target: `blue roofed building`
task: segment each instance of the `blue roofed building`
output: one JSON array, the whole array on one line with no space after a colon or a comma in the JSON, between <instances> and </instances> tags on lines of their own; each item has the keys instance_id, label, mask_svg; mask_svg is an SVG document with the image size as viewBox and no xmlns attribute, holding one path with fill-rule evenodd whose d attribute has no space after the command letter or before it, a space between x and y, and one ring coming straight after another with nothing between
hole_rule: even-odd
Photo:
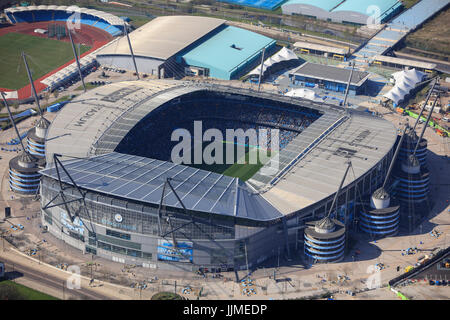
<instances>
[{"instance_id":1,"label":"blue roofed building","mask_svg":"<svg viewBox=\"0 0 450 320\"><path fill-rule=\"evenodd\" d=\"M364 25L365 24L378 22L383 23L389 20L398 13L399 13L402 8L402 3L397 0L372 0L368 1L352 0L347 0L333 10L333 20L347 23Z\"/></svg>"},{"instance_id":2,"label":"blue roofed building","mask_svg":"<svg viewBox=\"0 0 450 320\"><path fill-rule=\"evenodd\" d=\"M236 5L240 5L250 7L259 8L257 9L273 10L277 9L285 0L217 0L220 2L224 2Z\"/></svg>"},{"instance_id":3,"label":"blue roofed building","mask_svg":"<svg viewBox=\"0 0 450 320\"><path fill-rule=\"evenodd\" d=\"M177 62L182 63L186 65L186 73L189 74L189 70L195 74L200 70L200 74L215 78L228 80L238 78L257 64L259 63L263 49L268 52L275 47L276 41L268 37L243 29L231 26L226 26L209 38L193 48L188 48L177 57Z\"/></svg>"},{"instance_id":4,"label":"blue roofed building","mask_svg":"<svg viewBox=\"0 0 450 320\"><path fill-rule=\"evenodd\" d=\"M342 0L290 0L282 5L282 10L284 14L300 14L304 16L313 17L313 18L326 20L330 16L330 12L336 7L344 1Z\"/></svg>"},{"instance_id":5,"label":"blue roofed building","mask_svg":"<svg viewBox=\"0 0 450 320\"><path fill-rule=\"evenodd\" d=\"M316 19L326 20L339 23L344 23L358 25L365 25L371 23L384 23L388 21L401 11L403 7L401 2L397 0L371 0L367 1L355 0L290 0L282 5L282 10L283 14L294 15L301 15Z\"/></svg>"}]
</instances>

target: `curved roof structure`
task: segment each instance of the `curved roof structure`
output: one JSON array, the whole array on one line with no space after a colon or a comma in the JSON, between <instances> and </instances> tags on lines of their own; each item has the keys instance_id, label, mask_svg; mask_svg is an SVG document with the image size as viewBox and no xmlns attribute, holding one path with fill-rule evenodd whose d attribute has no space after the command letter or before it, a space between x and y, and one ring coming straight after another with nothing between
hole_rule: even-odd
<instances>
[{"instance_id":1,"label":"curved roof structure","mask_svg":"<svg viewBox=\"0 0 450 320\"><path fill-rule=\"evenodd\" d=\"M231 202L237 206L232 213L230 204L216 208L211 198L201 206L202 211L240 217L255 220L266 221L297 212L321 200L334 195L346 168L346 162L351 158L353 175L348 174L343 186L347 186L374 168L392 149L396 140L396 128L388 121L360 112L298 98L294 99L282 95L214 84L167 80L131 81L115 83L91 90L79 97L76 102L70 102L59 113L52 123L47 133L46 148L47 166L52 167L53 153L62 154L69 164L75 161L72 157L80 158L78 172L73 178L92 190L154 203L150 195L158 192L160 184L154 185L149 176L144 182L134 181L136 172L145 175L149 168L138 168L132 163L145 165L157 161L167 176L180 175L179 183L189 178L184 174L190 172L199 184L210 172L162 161L117 153L115 148L136 125L154 110L164 105L167 110L178 101L179 97L196 92L212 92L223 95L224 99L238 98L243 101L254 98L271 100L318 111L322 115L305 129L284 148L274 162L266 165L246 182L216 174L209 179L209 187L202 188L205 196L210 187L217 197L226 197L234 191L237 198ZM120 173L120 177L114 175L105 164L113 158L114 171ZM267 166L277 164L277 170L268 174ZM90 159L103 162L95 170ZM124 182L124 178L131 189L120 189ZM48 167L44 174L54 176ZM218 190L214 181L223 182ZM193 201L191 209L199 210ZM247 209L235 209L240 205Z\"/></svg>"},{"instance_id":2,"label":"curved roof structure","mask_svg":"<svg viewBox=\"0 0 450 320\"><path fill-rule=\"evenodd\" d=\"M187 16L164 16L156 18L144 25L129 34L130 40L133 45L133 51L135 56L139 56L166 60L195 42L225 23L225 20L207 17ZM106 46L98 52L96 56L121 55L130 56L130 49L126 38L121 38L115 43Z\"/></svg>"}]
</instances>

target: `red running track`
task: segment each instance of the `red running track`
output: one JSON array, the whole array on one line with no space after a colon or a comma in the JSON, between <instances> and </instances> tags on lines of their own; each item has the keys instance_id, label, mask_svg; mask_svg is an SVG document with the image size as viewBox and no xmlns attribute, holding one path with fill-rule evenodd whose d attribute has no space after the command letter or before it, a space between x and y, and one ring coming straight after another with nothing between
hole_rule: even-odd
<instances>
[{"instance_id":1,"label":"red running track","mask_svg":"<svg viewBox=\"0 0 450 320\"><path fill-rule=\"evenodd\" d=\"M74 42L90 46L92 47L90 50L82 54L81 57L85 56L109 42L114 38L106 31L90 26L81 24L80 29L76 29L73 38ZM59 22L49 21L47 22L21 23L8 27L0 29L0 36L10 33L20 33L32 35L38 37L47 38L47 35L35 33L34 30L38 28L47 30L49 24L54 24L65 25L65 22ZM39 93L48 86L44 85L41 81L74 62L75 62L75 57L61 66L51 71L38 79L34 79L34 83L36 90ZM31 97L31 85L29 84L17 90L19 100L25 99ZM5 92L14 90L6 88L0 88L0 90ZM71 40L67 37L59 40L62 41L68 42Z\"/></svg>"}]
</instances>

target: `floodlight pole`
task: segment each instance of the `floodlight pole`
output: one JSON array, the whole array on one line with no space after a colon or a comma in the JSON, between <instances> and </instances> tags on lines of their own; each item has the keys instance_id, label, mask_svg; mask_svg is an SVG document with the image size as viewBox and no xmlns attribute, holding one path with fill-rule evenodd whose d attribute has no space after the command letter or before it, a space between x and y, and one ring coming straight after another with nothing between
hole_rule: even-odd
<instances>
[{"instance_id":1,"label":"floodlight pole","mask_svg":"<svg viewBox=\"0 0 450 320\"><path fill-rule=\"evenodd\" d=\"M25 153L26 151L26 150L24 146L18 130L15 123L9 107L5 96L4 92L0 91L0 93L3 99L5 105L7 109L8 113L11 123L15 130L19 141L22 147L22 149Z\"/></svg>"},{"instance_id":2,"label":"floodlight pole","mask_svg":"<svg viewBox=\"0 0 450 320\"><path fill-rule=\"evenodd\" d=\"M27 62L26 57L24 52L22 52L22 56L24 61L28 76L30 84L32 90L32 94L34 94L34 98L40 114L42 118L43 114L43 113L40 106L39 99L39 98L36 91L31 73Z\"/></svg>"},{"instance_id":3,"label":"floodlight pole","mask_svg":"<svg viewBox=\"0 0 450 320\"><path fill-rule=\"evenodd\" d=\"M261 62L259 78L258 87L258 93L260 90L262 78L263 69L264 61L265 51L265 47L262 52Z\"/></svg>"},{"instance_id":4,"label":"floodlight pole","mask_svg":"<svg viewBox=\"0 0 450 320\"><path fill-rule=\"evenodd\" d=\"M127 38L131 54L133 62L135 69L136 75L138 80L140 80L139 71L138 73L137 65L136 63L134 54L131 43L128 33L127 27L125 23L124 24L124 28L125 34Z\"/></svg>"},{"instance_id":5,"label":"floodlight pole","mask_svg":"<svg viewBox=\"0 0 450 320\"><path fill-rule=\"evenodd\" d=\"M76 61L79 74L84 90L84 92L86 92L86 88L82 73L81 68L74 44L73 39L71 35L71 31L72 30L68 29L69 39L70 37L71 45L73 50L74 56Z\"/></svg>"}]
</instances>

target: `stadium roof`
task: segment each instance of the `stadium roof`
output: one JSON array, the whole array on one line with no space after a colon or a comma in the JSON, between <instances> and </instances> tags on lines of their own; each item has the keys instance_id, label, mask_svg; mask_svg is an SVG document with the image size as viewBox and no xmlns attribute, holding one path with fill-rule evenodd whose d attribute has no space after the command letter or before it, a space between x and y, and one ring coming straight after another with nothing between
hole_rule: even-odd
<instances>
[{"instance_id":1,"label":"stadium roof","mask_svg":"<svg viewBox=\"0 0 450 320\"><path fill-rule=\"evenodd\" d=\"M260 221L271 220L283 217L278 211L259 195L252 192L245 184L234 178L211 172L169 162L113 152L99 156L89 158L66 161L64 166L78 186L85 189L123 198L139 201L159 206L166 178L171 178L171 184L187 209L192 210ZM163 203L168 206L182 208L171 189L167 188ZM43 175L57 179L57 170L53 166L42 171ZM60 169L61 182L72 184L70 178Z\"/></svg>"},{"instance_id":2,"label":"stadium roof","mask_svg":"<svg viewBox=\"0 0 450 320\"><path fill-rule=\"evenodd\" d=\"M192 49L187 52L182 54L181 57L188 65L209 68L210 72L209 76L222 79L230 79L233 72L256 56L260 54L261 50L275 44L276 41L272 39L254 32L232 26L227 27Z\"/></svg>"},{"instance_id":3,"label":"stadium roof","mask_svg":"<svg viewBox=\"0 0 450 320\"><path fill-rule=\"evenodd\" d=\"M60 111L48 130L46 145L47 167L51 166L53 153L84 158L113 153L117 146L132 128L156 108L185 94L198 91L208 91L219 92L225 95L235 94L274 100L317 110L323 114L310 125L279 153L279 167L276 173L269 175L263 175L261 170L245 183L238 181L239 187L243 194L238 203L247 208L237 214L240 218L246 215L251 219L264 219L277 216L276 212L286 215L302 209L334 194L346 169L347 156L352 160L353 168L347 177L344 186L359 178L373 168L392 149L397 136L395 127L388 121L360 112L298 98L288 97L271 93L211 84L168 80L153 80L151 81L130 81L115 83L90 90L74 102L69 103ZM217 210L221 214L230 215L231 206L213 208L212 205L204 210ZM106 193L109 189L108 185L101 185L97 191ZM174 164L168 162L160 161L162 169ZM235 178L224 178L220 181L230 181ZM123 179L131 180L133 176L127 176ZM265 200L276 210L272 211ZM113 183L107 176L106 183ZM67 160L71 163L70 157L62 157ZM173 170L182 169L175 165ZM262 211L256 215L250 212ZM131 157L137 161L140 157ZM152 161L148 159L140 162ZM199 207L192 207L195 211Z\"/></svg>"},{"instance_id":4,"label":"stadium roof","mask_svg":"<svg viewBox=\"0 0 450 320\"><path fill-rule=\"evenodd\" d=\"M365 112L350 111L351 117L347 119L314 148L290 168L292 169L278 180L276 185L262 195L284 214L288 214L304 208L326 198L335 193L347 167L346 162L349 158L353 164L342 186L345 187L363 175L378 163L393 147L397 136L395 127L388 121L374 117ZM294 140L294 142L305 133L309 134L308 129L321 125L323 116L312 124Z\"/></svg>"},{"instance_id":5,"label":"stadium roof","mask_svg":"<svg viewBox=\"0 0 450 320\"><path fill-rule=\"evenodd\" d=\"M148 57L166 60L225 23L225 20L207 17L187 16L165 16L158 17L147 23L129 34L130 40L133 46L133 51L136 56ZM106 46L97 52L97 55L130 55L130 51L127 39L123 37L115 43Z\"/></svg>"},{"instance_id":6,"label":"stadium roof","mask_svg":"<svg viewBox=\"0 0 450 320\"><path fill-rule=\"evenodd\" d=\"M315 1L309 0L288 0L284 5L284 6L296 4L301 4L310 6L314 6L326 11L330 11L337 6L343 1L341 0L313 0Z\"/></svg>"},{"instance_id":7,"label":"stadium roof","mask_svg":"<svg viewBox=\"0 0 450 320\"><path fill-rule=\"evenodd\" d=\"M309 63L311 62L306 62L289 73L292 74L323 80L341 83L347 84L351 71L350 69L346 69L337 67L319 64ZM354 70L352 76L351 81L351 85L360 86L368 79L370 73Z\"/></svg>"}]
</instances>

